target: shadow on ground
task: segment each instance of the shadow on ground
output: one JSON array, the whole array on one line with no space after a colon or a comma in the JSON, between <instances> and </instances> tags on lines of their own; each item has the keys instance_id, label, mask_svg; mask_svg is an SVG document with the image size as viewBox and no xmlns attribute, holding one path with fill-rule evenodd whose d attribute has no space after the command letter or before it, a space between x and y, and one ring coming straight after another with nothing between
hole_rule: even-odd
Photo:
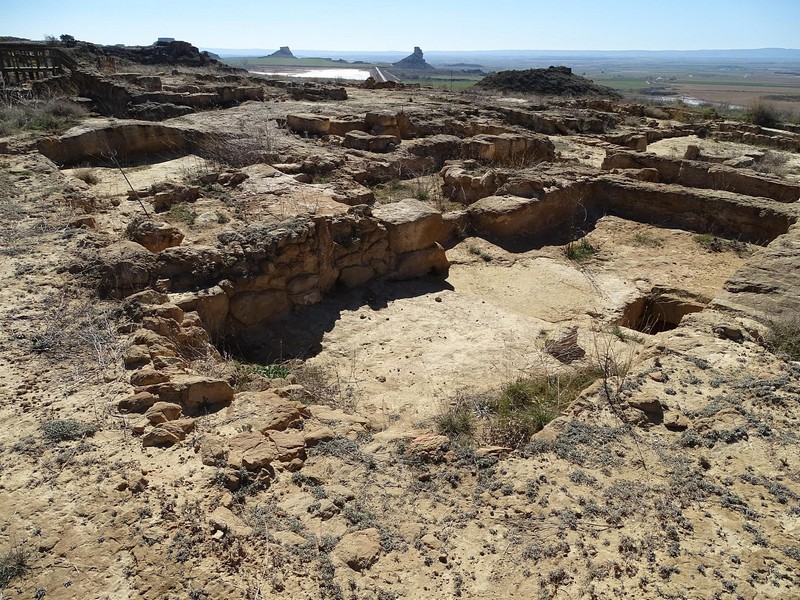
<instances>
[{"instance_id":1,"label":"shadow on ground","mask_svg":"<svg viewBox=\"0 0 800 600\"><path fill-rule=\"evenodd\" d=\"M375 281L353 290L340 290L328 295L319 303L298 312L291 313L281 319L250 330L241 331L227 340L224 350L231 355L252 363L267 364L289 359L308 359L322 352L322 342L324 335L332 330L345 311L357 311L366 305L375 312L385 308L394 300L422 296L455 289L446 280L430 277L411 281L395 282Z\"/></svg>"}]
</instances>

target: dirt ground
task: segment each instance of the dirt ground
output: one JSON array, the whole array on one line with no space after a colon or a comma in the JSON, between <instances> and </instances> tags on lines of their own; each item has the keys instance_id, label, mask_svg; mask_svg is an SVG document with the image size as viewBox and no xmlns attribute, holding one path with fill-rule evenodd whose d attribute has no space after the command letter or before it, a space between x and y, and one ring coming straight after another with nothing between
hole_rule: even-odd
<instances>
[{"instance_id":1,"label":"dirt ground","mask_svg":"<svg viewBox=\"0 0 800 600\"><path fill-rule=\"evenodd\" d=\"M662 229L613 217L602 218L586 239L600 250L590 261L576 263L565 258L561 246L513 254L480 238L468 238L448 252L452 263L450 274L443 284L413 295L404 294L407 283L382 289L378 292L391 298L376 311L367 304L352 310L342 310L332 328L321 337L321 351L309 361L333 370L353 388L356 405L386 424L417 426L439 413L459 389L488 391L543 368L541 351L549 333L578 324L581 342L586 348L621 319L626 307L656 288L681 290L710 300L719 291L726 279L747 260L734 252L714 253L704 250L690 232ZM645 335L633 332L644 341Z\"/></svg>"},{"instance_id":2,"label":"dirt ground","mask_svg":"<svg viewBox=\"0 0 800 600\"><path fill-rule=\"evenodd\" d=\"M173 314L188 322L202 322L199 313L163 302L144 304L164 321L135 314L143 306L99 292L98 278L112 251L133 246L127 227L142 211L116 168L94 166L60 170L31 146L0 155L0 419L0 584L2 598L292 599L507 598L800 598L799 365L767 344L769 318L759 298L785 308L794 306L799 226L791 225L766 247L604 215L575 244L592 251L580 260L568 258L565 246L541 244L512 251L468 232L448 244L449 274L399 281L377 279L324 296L321 301L245 332L274 354L262 361L221 342L185 356L157 346L144 369L126 368L145 319L155 329ZM336 200L336 177L352 177L363 159L376 171L393 156L344 151L341 141L302 135L277 127L268 140L283 162L286 174L264 163L230 169L250 176L237 187L206 189L200 199L156 215L184 235L179 251L222 246L217 234L255 224L266 227L299 213L319 218L345 215L351 207ZM235 134L307 110L336 116L408 109L433 138L455 114L467 124L477 115L505 127L491 100L435 92L353 90L347 102L293 101L276 89L272 99L173 119L172 125ZM186 436L170 444L143 445L148 417L119 408L138 391L133 376L159 378L163 372L176 379L197 376L228 384L236 394L222 406L201 405ZM498 399L504 386L531 375L561 381L590 366L593 379L538 432L520 437L515 424L472 397ZM531 165L529 169L596 178L608 143L601 134L552 135L556 164ZM124 166L135 190L168 180L184 186L220 166L193 155ZM679 159L691 143L707 156L734 158L764 149L708 140L678 129L680 135L651 144L647 150ZM635 307L665 294L692 307L660 334L633 328ZM345 156L337 172L288 173L305 160L317 165L329 156ZM571 363L551 348L571 329L582 355ZM797 176L798 154L780 152L783 179ZM625 134L655 126L626 118L614 115ZM458 432L443 419L466 407L468 423ZM278 454L246 455L268 438ZM455 208L433 193L425 200L435 207ZM378 197L390 186L385 182L370 187ZM311 383L334 391L322 399ZM796 203L779 204L791 217Z\"/></svg>"}]
</instances>

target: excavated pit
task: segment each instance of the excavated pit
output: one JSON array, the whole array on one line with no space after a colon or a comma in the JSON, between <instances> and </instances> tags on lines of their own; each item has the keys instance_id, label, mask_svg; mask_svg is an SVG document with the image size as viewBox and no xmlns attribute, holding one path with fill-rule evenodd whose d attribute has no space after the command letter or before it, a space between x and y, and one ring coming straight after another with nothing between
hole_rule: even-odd
<instances>
[{"instance_id":1,"label":"excavated pit","mask_svg":"<svg viewBox=\"0 0 800 600\"><path fill-rule=\"evenodd\" d=\"M230 231L205 236L163 251L138 270L114 269L106 278L109 294L123 282L122 295L168 281L171 301L187 312L196 310L221 352L263 365L298 358L315 365L371 403L363 409L373 414L404 415L413 420L431 417L456 389L496 387L540 365L546 341L565 327L578 327L578 344L587 351L614 326L654 335L677 328L686 315L701 311L748 258L736 252L710 252L695 241L698 234L711 234L743 244L765 245L786 232L797 217L788 199L792 186L757 187L778 194L776 198L746 196L723 189L724 185L689 187L691 181L665 175L675 162L638 162L623 152L603 171L557 166L518 171L503 177L474 177L462 169L458 185L472 186L467 206L443 217L429 203L407 200L368 207L354 195L336 209L317 202L312 212L298 213L297 196L319 198L323 186L305 184L312 179L305 164L287 164L269 173L253 166L242 170L249 179L226 200L235 205L239 193L249 202L246 214L259 214L267 204L294 221L239 223ZM480 152L497 152L521 136L465 140L453 135L420 136L379 162L369 151L349 152L349 166L340 177L367 192L366 185L419 174L408 165L429 165L480 163ZM551 153L553 144L537 137L531 151ZM312 115L299 115L316 126L338 124ZM569 257L568 246L591 250L586 257ZM460 195L442 171L446 194ZM744 177L740 186L756 184Z\"/></svg>"},{"instance_id":2,"label":"excavated pit","mask_svg":"<svg viewBox=\"0 0 800 600\"><path fill-rule=\"evenodd\" d=\"M702 311L708 303L708 299L698 297L688 292L681 290L666 290L654 288L651 292L625 307L623 317L617 324L646 334L653 335L676 329L686 315Z\"/></svg>"},{"instance_id":3,"label":"excavated pit","mask_svg":"<svg viewBox=\"0 0 800 600\"><path fill-rule=\"evenodd\" d=\"M590 361L593 346L616 325L651 335L677 327L684 315L704 309L705 303L722 289L724 283L748 258L729 252L711 254L698 245L695 234L608 216L599 219L584 239L599 251L589 260L580 263L564 257L565 245L547 245L522 252L511 252L480 237L469 237L448 250L451 266L447 279L427 278L402 282L373 281L357 289L335 291L319 303L246 333L235 340L237 350L248 361L266 364L299 357L346 388L360 409L388 424L398 417L407 426L436 414L458 389L490 390L543 365L542 350L548 337L570 326L578 326L578 342Z\"/></svg>"}]
</instances>

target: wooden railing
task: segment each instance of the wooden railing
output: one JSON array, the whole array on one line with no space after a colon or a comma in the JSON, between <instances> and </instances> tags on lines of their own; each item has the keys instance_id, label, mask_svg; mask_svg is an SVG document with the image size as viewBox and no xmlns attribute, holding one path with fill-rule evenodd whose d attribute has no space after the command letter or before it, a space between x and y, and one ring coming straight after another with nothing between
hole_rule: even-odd
<instances>
[{"instance_id":1,"label":"wooden railing","mask_svg":"<svg viewBox=\"0 0 800 600\"><path fill-rule=\"evenodd\" d=\"M65 68L76 69L78 65L60 49L46 44L28 43L15 43L1 42L0 47L0 67L3 83L8 84L18 84L28 81L44 79L64 73Z\"/></svg>"}]
</instances>

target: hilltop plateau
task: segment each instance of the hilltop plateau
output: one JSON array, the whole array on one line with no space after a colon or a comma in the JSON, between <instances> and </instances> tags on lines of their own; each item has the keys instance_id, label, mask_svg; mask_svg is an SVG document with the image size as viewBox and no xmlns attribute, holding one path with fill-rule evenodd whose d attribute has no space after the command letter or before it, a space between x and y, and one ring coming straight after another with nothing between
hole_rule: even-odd
<instances>
[{"instance_id":1,"label":"hilltop plateau","mask_svg":"<svg viewBox=\"0 0 800 600\"><path fill-rule=\"evenodd\" d=\"M3 598L316 598L792 598L800 584L800 129L777 119L765 127L696 109L627 103L617 98L435 90L416 86L306 83L267 78L226 67L182 41L141 49L7 43L0 48L22 59L21 70L9 70L0 113L0 414L0 588ZM34 50L48 54L47 74L32 66Z\"/></svg>"}]
</instances>

